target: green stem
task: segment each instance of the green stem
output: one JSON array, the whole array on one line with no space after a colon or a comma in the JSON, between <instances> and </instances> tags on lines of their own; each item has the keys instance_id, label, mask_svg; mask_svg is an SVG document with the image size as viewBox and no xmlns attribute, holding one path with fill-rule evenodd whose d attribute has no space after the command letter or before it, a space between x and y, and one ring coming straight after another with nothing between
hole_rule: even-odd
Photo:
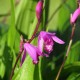
<instances>
[{"instance_id":1,"label":"green stem","mask_svg":"<svg viewBox=\"0 0 80 80\"><path fill-rule=\"evenodd\" d=\"M72 43L73 39L72 41L74 35L75 29L75 23L72 28L72 31L69 43L66 54L63 61L61 66L59 70L55 80L58 80L61 72L64 66L66 60L70 51L70 50Z\"/></svg>"}]
</instances>

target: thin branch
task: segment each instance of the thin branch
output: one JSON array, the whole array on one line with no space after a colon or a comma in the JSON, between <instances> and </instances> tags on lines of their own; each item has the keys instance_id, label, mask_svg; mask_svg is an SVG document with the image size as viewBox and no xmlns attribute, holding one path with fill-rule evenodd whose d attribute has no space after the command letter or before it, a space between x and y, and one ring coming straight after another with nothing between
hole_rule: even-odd
<instances>
[{"instance_id":1,"label":"thin branch","mask_svg":"<svg viewBox=\"0 0 80 80\"><path fill-rule=\"evenodd\" d=\"M34 39L39 27L41 21L41 17L40 20L39 19L36 25L36 27L32 36L31 39L30 39L27 41L25 42L31 43L33 39ZM18 54L15 64L13 68L10 76L10 80L12 80L13 74L14 76L14 71L16 67L18 61L20 57L22 52L19 54ZM40 17L42 14L41 12Z\"/></svg>"},{"instance_id":2,"label":"thin branch","mask_svg":"<svg viewBox=\"0 0 80 80\"><path fill-rule=\"evenodd\" d=\"M38 21L36 27L32 36L31 39L28 39L30 40L26 42L32 43L30 42L34 39L39 27L40 23L40 21ZM48 21L47 21L46 25L50 22L58 10L62 7L62 6L64 2L65 4L66 0L64 0L61 4L52 15ZM11 73L10 80L12 80L12 76L14 75L14 71L18 61L21 55L22 54L19 54L16 60L16 62L13 68Z\"/></svg>"},{"instance_id":3,"label":"thin branch","mask_svg":"<svg viewBox=\"0 0 80 80\"><path fill-rule=\"evenodd\" d=\"M30 38L28 42L31 43L32 40L34 39L39 27L40 23L40 21L38 21L36 27L32 36L31 39Z\"/></svg>"},{"instance_id":4,"label":"thin branch","mask_svg":"<svg viewBox=\"0 0 80 80\"><path fill-rule=\"evenodd\" d=\"M55 80L58 80L62 69L65 63L66 59L65 57L63 61L63 62L58 72L57 76Z\"/></svg>"},{"instance_id":5,"label":"thin branch","mask_svg":"<svg viewBox=\"0 0 80 80\"><path fill-rule=\"evenodd\" d=\"M19 54L18 55L15 63L10 76L10 80L12 80L12 76L14 75L14 70L20 57L22 53L23 52L19 52Z\"/></svg>"},{"instance_id":6,"label":"thin branch","mask_svg":"<svg viewBox=\"0 0 80 80\"><path fill-rule=\"evenodd\" d=\"M22 52L19 52L18 56L17 57L16 61L13 68L11 72L10 79L11 80L12 80L13 74L14 76L14 71L16 67L17 64ZM40 21L38 21L36 27L32 36L31 39L30 39L26 42L30 43L32 43L30 42L34 39L39 27L40 23Z\"/></svg>"},{"instance_id":7,"label":"thin branch","mask_svg":"<svg viewBox=\"0 0 80 80\"><path fill-rule=\"evenodd\" d=\"M55 80L58 80L61 72L64 66L66 60L70 51L70 50L72 43L73 39L72 41L74 35L75 29L75 23L72 28L72 31L69 44L67 50L66 54L63 61L61 66L59 70Z\"/></svg>"}]
</instances>

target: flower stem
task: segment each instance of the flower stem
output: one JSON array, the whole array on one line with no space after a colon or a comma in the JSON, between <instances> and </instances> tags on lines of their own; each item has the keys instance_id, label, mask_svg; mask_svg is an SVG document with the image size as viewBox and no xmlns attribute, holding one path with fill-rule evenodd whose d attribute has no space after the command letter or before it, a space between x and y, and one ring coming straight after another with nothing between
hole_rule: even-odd
<instances>
[{"instance_id":1,"label":"flower stem","mask_svg":"<svg viewBox=\"0 0 80 80\"><path fill-rule=\"evenodd\" d=\"M10 80L12 80L12 76L14 75L14 71L18 61L22 53L23 52L21 52L20 51L18 55L15 63L10 75Z\"/></svg>"},{"instance_id":2,"label":"flower stem","mask_svg":"<svg viewBox=\"0 0 80 80\"><path fill-rule=\"evenodd\" d=\"M40 19L37 23L36 27L32 36L31 39L30 39L26 42L30 43L32 43L30 42L34 39L39 27L41 21ZM14 76L14 71L16 67L18 61L23 51L21 53L20 51L18 55L15 63L10 76L10 80L12 80L13 74Z\"/></svg>"},{"instance_id":3,"label":"flower stem","mask_svg":"<svg viewBox=\"0 0 80 80\"><path fill-rule=\"evenodd\" d=\"M39 20L37 23L36 27L32 36L31 39L29 39L28 43L32 43L30 42L34 39L39 27L41 21Z\"/></svg>"},{"instance_id":4,"label":"flower stem","mask_svg":"<svg viewBox=\"0 0 80 80\"><path fill-rule=\"evenodd\" d=\"M58 80L61 72L64 66L66 60L68 56L72 43L73 39L72 41L74 35L75 29L75 24L73 24L72 31L69 43L66 53L66 54L63 61L61 66L59 70L55 80Z\"/></svg>"},{"instance_id":5,"label":"flower stem","mask_svg":"<svg viewBox=\"0 0 80 80\"><path fill-rule=\"evenodd\" d=\"M14 76L14 71L16 67L18 61L22 53L23 52L19 52L18 56L17 57L16 61L13 68L11 72L10 79L11 80L12 80L13 74ZM40 21L38 21L36 27L32 36L31 39L29 39L28 43L32 43L30 42L34 39L39 27L40 23Z\"/></svg>"}]
</instances>

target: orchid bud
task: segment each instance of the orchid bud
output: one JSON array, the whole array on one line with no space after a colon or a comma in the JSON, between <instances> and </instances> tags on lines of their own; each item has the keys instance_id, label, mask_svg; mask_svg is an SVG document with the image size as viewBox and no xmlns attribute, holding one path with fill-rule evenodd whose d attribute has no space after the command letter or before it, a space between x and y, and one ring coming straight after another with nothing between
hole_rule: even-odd
<instances>
[{"instance_id":1,"label":"orchid bud","mask_svg":"<svg viewBox=\"0 0 80 80\"><path fill-rule=\"evenodd\" d=\"M36 6L36 14L38 21L40 20L42 12L43 6L43 1L39 1Z\"/></svg>"},{"instance_id":2,"label":"orchid bud","mask_svg":"<svg viewBox=\"0 0 80 80\"><path fill-rule=\"evenodd\" d=\"M71 14L70 23L73 24L75 23L77 19L80 14L80 8L78 8L78 10L77 8L73 14Z\"/></svg>"}]
</instances>

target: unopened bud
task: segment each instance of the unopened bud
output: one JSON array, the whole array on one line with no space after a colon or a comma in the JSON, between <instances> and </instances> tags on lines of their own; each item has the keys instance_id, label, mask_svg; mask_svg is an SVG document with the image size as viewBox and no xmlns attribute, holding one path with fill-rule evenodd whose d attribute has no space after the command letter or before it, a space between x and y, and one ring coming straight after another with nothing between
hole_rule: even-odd
<instances>
[{"instance_id":1,"label":"unopened bud","mask_svg":"<svg viewBox=\"0 0 80 80\"><path fill-rule=\"evenodd\" d=\"M75 23L77 19L80 14L80 8L78 8L78 10L77 8L73 14L71 14L70 23L73 24Z\"/></svg>"},{"instance_id":2,"label":"unopened bud","mask_svg":"<svg viewBox=\"0 0 80 80\"><path fill-rule=\"evenodd\" d=\"M36 14L38 21L40 20L42 12L43 6L43 1L39 1L37 4L36 9Z\"/></svg>"}]
</instances>

